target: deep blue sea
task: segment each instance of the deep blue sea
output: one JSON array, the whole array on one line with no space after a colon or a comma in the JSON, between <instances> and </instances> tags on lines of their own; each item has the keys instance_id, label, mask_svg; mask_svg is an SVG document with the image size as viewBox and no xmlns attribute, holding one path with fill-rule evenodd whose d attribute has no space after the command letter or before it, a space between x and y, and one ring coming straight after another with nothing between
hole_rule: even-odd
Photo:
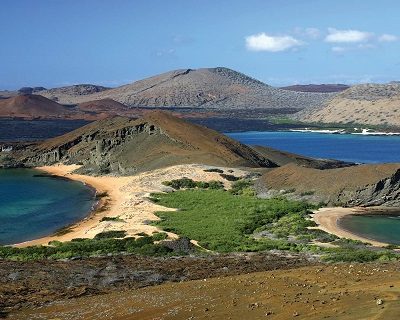
<instances>
[{"instance_id":1,"label":"deep blue sea","mask_svg":"<svg viewBox=\"0 0 400 320\"><path fill-rule=\"evenodd\" d=\"M36 177L34 176L43 172L27 169L0 169L0 244L10 244L30 240L48 235L65 226L75 222L85 217L90 211L94 203L94 190L86 186L79 182L49 177Z\"/></svg>"},{"instance_id":2,"label":"deep blue sea","mask_svg":"<svg viewBox=\"0 0 400 320\"><path fill-rule=\"evenodd\" d=\"M279 132L253 132L227 133L227 135L245 144L266 146L303 155L319 158L326 158L361 163L371 163L400 162L400 136L365 136L345 134L341 135L337 134L304 133L298 132Z\"/></svg>"}]
</instances>

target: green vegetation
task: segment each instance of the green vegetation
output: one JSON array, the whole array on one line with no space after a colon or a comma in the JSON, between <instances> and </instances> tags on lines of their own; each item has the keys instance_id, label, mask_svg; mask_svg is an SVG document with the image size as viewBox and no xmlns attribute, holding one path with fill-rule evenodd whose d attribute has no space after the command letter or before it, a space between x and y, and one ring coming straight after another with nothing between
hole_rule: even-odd
<instances>
[{"instance_id":1,"label":"green vegetation","mask_svg":"<svg viewBox=\"0 0 400 320\"><path fill-rule=\"evenodd\" d=\"M378 260L381 261L395 261L399 259L399 255L390 250L384 250L376 251L365 249L357 249L335 248L330 249L325 249L326 253L323 257L324 260L330 262L369 262Z\"/></svg>"},{"instance_id":2,"label":"green vegetation","mask_svg":"<svg viewBox=\"0 0 400 320\"><path fill-rule=\"evenodd\" d=\"M272 116L267 118L268 121L274 124L281 125L295 125L299 127L307 127L315 129L326 129L331 130L344 129L346 132L351 133L356 132L354 129L355 127L360 128L367 128L378 131L398 131L399 127L382 124L384 125L375 125L365 124L355 122L343 123L334 123L312 122L302 122L291 118L287 116Z\"/></svg>"},{"instance_id":3,"label":"green vegetation","mask_svg":"<svg viewBox=\"0 0 400 320\"><path fill-rule=\"evenodd\" d=\"M161 235L157 234L151 237L146 235L137 239L130 237L119 239L97 237L97 239L75 239L69 242L51 241L48 246L33 246L24 248L20 248L5 246L0 246L0 259L6 259L24 261L47 259L68 259L74 257L85 257L102 255L107 254L117 254L123 252L135 254L154 256L168 255L172 254L172 250L160 244L154 244L155 241L160 241ZM108 232L107 236L112 235Z\"/></svg>"},{"instance_id":4,"label":"green vegetation","mask_svg":"<svg viewBox=\"0 0 400 320\"><path fill-rule=\"evenodd\" d=\"M316 194L315 193L315 191L303 191L305 192L301 192L300 195L301 196L308 196Z\"/></svg>"},{"instance_id":5,"label":"green vegetation","mask_svg":"<svg viewBox=\"0 0 400 320\"><path fill-rule=\"evenodd\" d=\"M220 176L226 180L229 181L238 181L240 178L233 175L227 174L225 174L221 173Z\"/></svg>"},{"instance_id":6,"label":"green vegetation","mask_svg":"<svg viewBox=\"0 0 400 320\"><path fill-rule=\"evenodd\" d=\"M163 206L180 209L176 212L158 212L157 214L162 220L155 223L164 229L198 241L200 245L207 249L221 252L244 251L256 251L272 249L289 249L298 250L297 245L288 242L284 239L263 239L257 240L250 235L255 231L263 230L263 227L276 222L285 216L299 215L305 218L307 210L312 207L304 202L289 201L283 198L263 200L245 195L237 196L222 190L188 190L165 194L153 194L152 199Z\"/></svg>"},{"instance_id":7,"label":"green vegetation","mask_svg":"<svg viewBox=\"0 0 400 320\"><path fill-rule=\"evenodd\" d=\"M163 232L155 232L157 233L153 233L152 237L154 241L161 241L167 239L168 237L167 233Z\"/></svg>"},{"instance_id":8,"label":"green vegetation","mask_svg":"<svg viewBox=\"0 0 400 320\"><path fill-rule=\"evenodd\" d=\"M195 181L191 179L184 177L184 178L172 180L170 181L164 181L163 184L177 190L182 189L192 189L196 188L203 189L223 189L224 187L221 181L211 181L207 182L201 181Z\"/></svg>"},{"instance_id":9,"label":"green vegetation","mask_svg":"<svg viewBox=\"0 0 400 320\"><path fill-rule=\"evenodd\" d=\"M99 221L101 222L106 221L121 222L125 222L124 220L118 217L104 217Z\"/></svg>"},{"instance_id":10,"label":"green vegetation","mask_svg":"<svg viewBox=\"0 0 400 320\"><path fill-rule=\"evenodd\" d=\"M397 260L400 256L391 250L385 250L377 251L371 248L368 243L347 239L342 239L318 229L311 229L315 224L309 217L309 209L316 208L306 202L290 201L283 197L268 199L259 199L248 194L248 189L252 190L252 182L248 180L241 180L234 183L232 188L229 192L222 190L206 190L194 189L165 194L152 194L152 200L163 206L179 209L174 212L161 212L155 213L162 219L154 224L164 229L198 241L201 246L212 251L223 252L246 251L261 251L274 249L296 251L309 251L321 255L324 260L330 262L365 262L377 260L382 261ZM325 243L332 243L338 247L326 248L314 245L313 241Z\"/></svg>"},{"instance_id":11,"label":"green vegetation","mask_svg":"<svg viewBox=\"0 0 400 320\"><path fill-rule=\"evenodd\" d=\"M231 189L228 191L234 195L253 196L255 196L255 190L253 187L253 183L251 180L243 179L233 183Z\"/></svg>"},{"instance_id":12,"label":"green vegetation","mask_svg":"<svg viewBox=\"0 0 400 320\"><path fill-rule=\"evenodd\" d=\"M120 230L116 231L107 231L96 234L97 235L93 238L96 240L102 239L117 238L122 238L126 236L126 231Z\"/></svg>"}]
</instances>

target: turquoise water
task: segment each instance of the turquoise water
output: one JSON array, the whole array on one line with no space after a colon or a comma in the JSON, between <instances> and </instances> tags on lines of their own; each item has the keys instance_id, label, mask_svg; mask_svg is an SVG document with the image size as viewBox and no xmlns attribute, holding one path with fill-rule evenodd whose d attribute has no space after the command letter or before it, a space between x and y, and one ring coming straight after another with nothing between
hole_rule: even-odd
<instances>
[{"instance_id":1,"label":"turquoise water","mask_svg":"<svg viewBox=\"0 0 400 320\"><path fill-rule=\"evenodd\" d=\"M94 190L86 186L79 182L49 177L36 177L34 176L43 172L27 169L0 169L0 244L10 244L30 240L48 235L63 227L79 220L86 216L91 209L94 203Z\"/></svg>"},{"instance_id":2,"label":"turquoise water","mask_svg":"<svg viewBox=\"0 0 400 320\"><path fill-rule=\"evenodd\" d=\"M393 216L371 215L352 215L342 218L339 222L340 226L346 230L369 239L378 241L386 243L396 244L400 244L400 216Z\"/></svg>"},{"instance_id":3,"label":"turquoise water","mask_svg":"<svg viewBox=\"0 0 400 320\"><path fill-rule=\"evenodd\" d=\"M252 132L228 133L227 135L245 144L267 146L286 151L303 155L319 158L335 159L352 162L363 163L371 163L400 162L400 136L364 136L345 134L341 135L335 134L303 133L297 132Z\"/></svg>"}]
</instances>

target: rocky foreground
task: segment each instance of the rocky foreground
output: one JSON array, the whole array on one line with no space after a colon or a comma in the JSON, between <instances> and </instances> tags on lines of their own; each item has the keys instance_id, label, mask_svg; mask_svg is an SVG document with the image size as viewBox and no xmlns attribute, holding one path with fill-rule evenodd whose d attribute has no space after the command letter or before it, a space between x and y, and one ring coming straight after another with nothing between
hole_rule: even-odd
<instances>
[{"instance_id":1,"label":"rocky foreground","mask_svg":"<svg viewBox=\"0 0 400 320\"><path fill-rule=\"evenodd\" d=\"M42 266L30 265L26 271L23 263L15 269L5 266L1 279L8 277L8 284L0 288L2 294L7 297L7 290L17 292L21 282L27 287L21 293L21 310L9 313L9 319L133 319L137 320L164 319L230 319L234 320L251 319L352 319L397 319L400 312L400 272L398 264L360 264L320 265L300 267L296 258L286 259L270 256L258 256L241 255L236 257L180 258L173 260L136 260L129 257L69 262L76 270L76 274L65 277L66 263L56 262ZM25 305L32 305L47 298L57 300L44 307L25 309ZM40 290L34 281L46 274L49 281ZM136 288L152 284L159 284L165 281L174 282L143 288ZM57 276L47 269L57 267ZM32 275L33 279L21 280L26 275ZM290 269L286 267L295 265L300 268ZM199 279L192 281L180 282L180 280ZM247 273L262 270L272 270L253 273ZM35 268L40 268L44 272L38 272Z\"/></svg>"}]
</instances>

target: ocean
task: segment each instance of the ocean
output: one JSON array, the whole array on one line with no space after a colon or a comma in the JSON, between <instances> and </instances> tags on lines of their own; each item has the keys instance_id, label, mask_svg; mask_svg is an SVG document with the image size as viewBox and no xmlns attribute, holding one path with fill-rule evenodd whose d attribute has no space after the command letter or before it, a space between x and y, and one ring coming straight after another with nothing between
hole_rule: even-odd
<instances>
[{"instance_id":1,"label":"ocean","mask_svg":"<svg viewBox=\"0 0 400 320\"><path fill-rule=\"evenodd\" d=\"M93 189L79 182L59 178L38 176L44 172L28 169L0 169L0 244L11 244L34 239L51 234L63 227L80 220L86 216L90 211L95 202Z\"/></svg>"},{"instance_id":2,"label":"ocean","mask_svg":"<svg viewBox=\"0 0 400 320\"><path fill-rule=\"evenodd\" d=\"M333 159L358 163L377 163L400 162L400 136L365 136L346 134L329 134L275 131L270 132L251 132L227 133L227 135L243 143L251 145L269 146L278 149L311 157Z\"/></svg>"}]
</instances>

